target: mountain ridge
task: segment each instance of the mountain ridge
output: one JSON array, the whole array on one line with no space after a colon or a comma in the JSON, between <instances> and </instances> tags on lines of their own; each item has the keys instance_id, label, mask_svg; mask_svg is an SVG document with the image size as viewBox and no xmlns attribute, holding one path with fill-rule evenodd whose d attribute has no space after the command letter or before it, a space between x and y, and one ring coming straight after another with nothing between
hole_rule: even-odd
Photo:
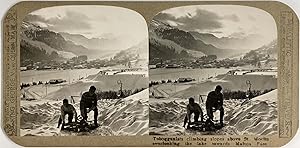
<instances>
[{"instance_id":1,"label":"mountain ridge","mask_svg":"<svg viewBox=\"0 0 300 148\"><path fill-rule=\"evenodd\" d=\"M149 29L150 38L149 40L150 44L150 57L156 57L153 55L159 55L159 52L164 53L168 51L159 51L159 46L165 46L164 49L169 51L167 52L175 52L175 48L176 47L172 46L173 49L167 49L166 46L168 45L163 45L163 42L159 41L160 40L166 40L171 41L183 48L186 53L189 50L203 53L205 55L215 55L219 58L229 57L230 55L234 55L237 51L229 49L220 49L210 44L207 44L200 40L198 40L194 37L187 31L181 30L177 28L167 24L154 19L153 19L150 24ZM158 43L162 45L155 46L151 46L151 44L155 43L155 42L152 41L157 41L156 43ZM151 54L152 50L156 52L156 54ZM180 58L180 56L178 57L174 56L177 58ZM151 47L156 47L155 48L151 48Z\"/></svg>"},{"instance_id":2,"label":"mountain ridge","mask_svg":"<svg viewBox=\"0 0 300 148\"><path fill-rule=\"evenodd\" d=\"M77 55L81 55L87 53L89 49L86 48L81 45L77 45L70 41L65 40L60 34L38 26L32 23L27 22L23 22L21 26L21 34L23 38L25 37L33 41L38 41L44 43L50 47L59 51L64 51L71 52Z\"/></svg>"},{"instance_id":3,"label":"mountain ridge","mask_svg":"<svg viewBox=\"0 0 300 148\"><path fill-rule=\"evenodd\" d=\"M235 49L248 51L251 50L256 49L262 46L263 44L263 40L261 36L254 34L250 34L246 36L238 38L239 37L218 37L210 33L202 33L195 31L189 31L194 38L201 40L207 44L211 44L218 48L231 49Z\"/></svg>"},{"instance_id":4,"label":"mountain ridge","mask_svg":"<svg viewBox=\"0 0 300 148\"><path fill-rule=\"evenodd\" d=\"M60 32L60 33L65 39L66 40L74 42L76 44L81 45L89 49L102 50L115 50L119 48L113 43L118 42L118 39L112 38L113 39L103 38L94 38L96 37L91 38L87 38L86 36L79 34L73 34L64 32Z\"/></svg>"}]
</instances>

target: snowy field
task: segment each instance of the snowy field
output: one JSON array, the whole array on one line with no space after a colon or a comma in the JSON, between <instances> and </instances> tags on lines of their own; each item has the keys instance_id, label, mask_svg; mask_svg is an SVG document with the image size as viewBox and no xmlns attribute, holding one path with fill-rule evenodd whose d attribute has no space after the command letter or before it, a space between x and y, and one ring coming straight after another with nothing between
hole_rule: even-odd
<instances>
[{"instance_id":1,"label":"snowy field","mask_svg":"<svg viewBox=\"0 0 300 148\"><path fill-rule=\"evenodd\" d=\"M225 74L230 70L232 69L222 68L209 68L199 69L201 68L195 69L186 69L180 68L172 69L162 68L158 68L156 69L150 69L149 72L149 76L150 81L156 81L167 80L169 79L173 81L183 77L185 78L189 77L195 79L196 81L200 81L208 79L209 77L213 77L220 74Z\"/></svg>"},{"instance_id":2,"label":"snowy field","mask_svg":"<svg viewBox=\"0 0 300 148\"><path fill-rule=\"evenodd\" d=\"M94 69L80 69L56 70L35 70L21 71L20 73L21 83L29 83L41 81L44 83L47 81L47 82L52 79L62 79L67 81L67 83L71 83L74 82L83 77L85 78L86 77L89 75L97 74L100 70L104 70L102 69L96 69L92 68Z\"/></svg>"},{"instance_id":3,"label":"snowy field","mask_svg":"<svg viewBox=\"0 0 300 148\"><path fill-rule=\"evenodd\" d=\"M99 100L98 103L99 114L98 119L99 127L91 132L87 133L61 132L59 128L57 128L57 122L59 118L60 114L60 106L62 105L62 101L41 100L39 101L24 101L20 103L24 104L21 107L21 136L68 136L72 135L76 136L83 135L94 136L92 135L104 136L137 135L145 135L149 133L148 128L149 119L148 117L149 113L148 100L148 88L138 93L118 101L119 100ZM79 104L78 102L74 104L74 106L78 114L80 114L79 109ZM92 120L93 112L90 112L88 120Z\"/></svg>"},{"instance_id":4,"label":"snowy field","mask_svg":"<svg viewBox=\"0 0 300 148\"><path fill-rule=\"evenodd\" d=\"M273 135L277 134L278 128L277 122L278 118L277 107L277 89L270 92L252 99L246 104L241 106L242 101L236 100L224 100L224 107L225 111L224 120L225 127L224 127L216 132L198 132L190 130L186 130L183 126L184 118L186 114L186 106L188 103L188 99L158 99L150 98L150 134L155 135L191 135L195 134L200 135ZM206 114L205 103L199 103L205 115ZM219 112L215 112L215 118L217 119Z\"/></svg>"},{"instance_id":5,"label":"snowy field","mask_svg":"<svg viewBox=\"0 0 300 148\"><path fill-rule=\"evenodd\" d=\"M57 128L58 121L60 114L60 109L63 99L68 99L71 104L71 101L80 116L79 104L81 93L88 91L89 87L93 85L97 88L97 91L119 91L121 85L117 83L121 81L123 90L130 90L134 91L138 89L147 88L148 86L148 77L138 74L103 75L99 74L93 74L95 75L90 75L85 79L80 80L70 84L60 84L48 86L46 87L42 85L31 86L23 89L27 97L35 98L36 100L29 101L25 100L21 100L20 104L21 108L21 136L49 136L90 135L116 136L123 135L144 135L149 133L149 102L148 104L149 89L145 89L142 91L122 99L101 98L98 102L98 111L99 109L98 123L100 127L88 133L84 133L64 132ZM91 112L88 120L93 120L93 112ZM71 99L72 95L75 102L74 104Z\"/></svg>"},{"instance_id":6,"label":"snowy field","mask_svg":"<svg viewBox=\"0 0 300 148\"><path fill-rule=\"evenodd\" d=\"M195 82L178 84L179 83L169 84L160 84L150 87L150 124L149 122L150 127L149 132L154 135L191 135L193 134L206 135L272 135L277 134L278 128L277 122L278 118L277 111L278 111L277 104L277 79L274 75L267 73L260 74L240 75L230 75L226 74L217 76L208 80L199 83ZM205 115L206 114L205 103L206 96L210 91L214 90L216 85L221 85L224 90L238 91L236 90L245 91L249 90L249 85L247 85L246 81L250 81L252 90L258 90L275 89L267 93L253 98L242 106L241 104L246 100L240 99L234 99L224 100L224 108L225 112L224 121L225 127L224 127L216 132L197 132L183 128L183 124L189 97L194 97L196 102L199 103ZM215 120L219 120L219 110L215 114ZM200 95L204 95L203 102L198 99Z\"/></svg>"}]
</instances>

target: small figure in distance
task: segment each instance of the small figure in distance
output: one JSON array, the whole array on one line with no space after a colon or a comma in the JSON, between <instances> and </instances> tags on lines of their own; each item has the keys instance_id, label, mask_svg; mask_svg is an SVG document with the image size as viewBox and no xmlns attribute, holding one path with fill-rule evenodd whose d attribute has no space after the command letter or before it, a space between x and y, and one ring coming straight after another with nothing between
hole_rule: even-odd
<instances>
[{"instance_id":1,"label":"small figure in distance","mask_svg":"<svg viewBox=\"0 0 300 148\"><path fill-rule=\"evenodd\" d=\"M207 97L206 104L206 108L207 114L209 118L210 121L213 121L214 116L213 113L214 112L218 110L220 111L220 124L222 128L223 126L224 109L223 106L223 94L221 93L222 87L219 85L217 85L214 91L209 92L208 96Z\"/></svg>"},{"instance_id":2,"label":"small figure in distance","mask_svg":"<svg viewBox=\"0 0 300 148\"><path fill-rule=\"evenodd\" d=\"M97 95L95 94L96 88L95 86L91 86L89 89L89 91L84 93L83 94L80 101L80 106L81 116L83 117L83 121L85 121L86 122L88 118L87 114L91 111L94 111L94 123L96 128L98 126L97 121L98 114L97 103Z\"/></svg>"},{"instance_id":3,"label":"small figure in distance","mask_svg":"<svg viewBox=\"0 0 300 148\"><path fill-rule=\"evenodd\" d=\"M61 107L61 115L58 122L58 127L56 128L59 128L62 123L62 128L60 129L64 129L65 124L66 126L65 121L65 116L68 115L68 124L72 123L73 118L75 115L75 122L77 122L77 113L73 105L69 104L68 100L66 99L63 100L63 105Z\"/></svg>"},{"instance_id":4,"label":"small figure in distance","mask_svg":"<svg viewBox=\"0 0 300 148\"><path fill-rule=\"evenodd\" d=\"M196 104L194 98L190 97L192 98L189 98L189 104L187 106L187 113L184 120L184 123L183 127L185 128L187 122L188 124L187 128L188 127L189 129L191 122L191 115L194 114L194 123L197 123L199 120L199 116L201 116L201 122L203 122L203 113L201 108L199 104L197 102Z\"/></svg>"}]
</instances>

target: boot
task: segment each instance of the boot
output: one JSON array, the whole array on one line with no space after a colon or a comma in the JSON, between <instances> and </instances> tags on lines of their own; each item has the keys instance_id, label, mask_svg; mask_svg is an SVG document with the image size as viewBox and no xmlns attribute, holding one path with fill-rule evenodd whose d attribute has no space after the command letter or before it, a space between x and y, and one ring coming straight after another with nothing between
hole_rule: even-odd
<instances>
[{"instance_id":1,"label":"boot","mask_svg":"<svg viewBox=\"0 0 300 148\"><path fill-rule=\"evenodd\" d=\"M95 127L99 127L98 122L97 124L97 120L95 120L94 123Z\"/></svg>"},{"instance_id":2,"label":"boot","mask_svg":"<svg viewBox=\"0 0 300 148\"><path fill-rule=\"evenodd\" d=\"M224 127L223 121L221 119L220 121L220 126L223 127Z\"/></svg>"}]
</instances>

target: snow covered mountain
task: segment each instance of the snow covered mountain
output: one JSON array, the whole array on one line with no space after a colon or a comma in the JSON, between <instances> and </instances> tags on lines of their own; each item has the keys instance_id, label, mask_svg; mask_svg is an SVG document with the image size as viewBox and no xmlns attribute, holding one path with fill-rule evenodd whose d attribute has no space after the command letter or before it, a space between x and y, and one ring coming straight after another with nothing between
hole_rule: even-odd
<instances>
[{"instance_id":1,"label":"snow covered mountain","mask_svg":"<svg viewBox=\"0 0 300 148\"><path fill-rule=\"evenodd\" d=\"M202 33L194 31L190 31L190 32L195 39L202 40L204 43L213 45L218 48L233 49L246 50L255 49L262 46L264 42L264 41L261 36L260 36L256 34L251 34L247 36L238 38L239 37L216 37L215 35L208 33Z\"/></svg>"},{"instance_id":2,"label":"snow covered mountain","mask_svg":"<svg viewBox=\"0 0 300 148\"><path fill-rule=\"evenodd\" d=\"M277 53L278 53L277 40L276 40L272 41L272 42L257 49L254 51L257 52L259 54L263 55L267 55L271 57L272 58L276 59L278 58Z\"/></svg>"},{"instance_id":3,"label":"snow covered mountain","mask_svg":"<svg viewBox=\"0 0 300 148\"><path fill-rule=\"evenodd\" d=\"M150 59L155 58L167 59L174 58L196 57L200 57L204 55L217 55L218 58L222 58L230 56L236 53L238 51L227 49L221 49L209 44L204 43L204 42L193 37L189 32L173 27L168 24L161 22L157 20L153 19L150 24L149 28L150 42Z\"/></svg>"},{"instance_id":4,"label":"snow covered mountain","mask_svg":"<svg viewBox=\"0 0 300 148\"><path fill-rule=\"evenodd\" d=\"M72 42L70 41L66 41L60 34L41 27L33 24L29 22L23 22L22 21L20 37L21 35L21 42L20 46L21 50L21 63L26 60L33 61L38 62L36 61L47 60L62 60L69 59L76 56L81 55L83 55L89 52L89 49L86 48L80 45L76 45Z\"/></svg>"},{"instance_id":5,"label":"snow covered mountain","mask_svg":"<svg viewBox=\"0 0 300 148\"><path fill-rule=\"evenodd\" d=\"M80 34L72 34L64 32L60 32L59 34L61 34L63 38L68 41L71 41L77 45L81 45L89 49L100 50L115 50L120 48L118 44L114 44L117 42L121 42L116 38L103 38L105 37L99 38L88 38Z\"/></svg>"},{"instance_id":6,"label":"snow covered mountain","mask_svg":"<svg viewBox=\"0 0 300 148\"><path fill-rule=\"evenodd\" d=\"M37 41L45 44L52 48L57 50L58 51L62 51L71 52L75 54L76 55L81 55L87 53L89 49L88 49L81 45L77 45L72 42L73 41L68 41L63 38L61 34L51 31L47 29L42 28L38 26L28 22L23 22L21 28L21 38L33 41Z\"/></svg>"},{"instance_id":7,"label":"snow covered mountain","mask_svg":"<svg viewBox=\"0 0 300 148\"><path fill-rule=\"evenodd\" d=\"M246 53L240 55L239 58L247 59L252 60L250 59L255 59L259 61L266 60L272 60L276 61L277 59L277 52L278 48L277 45L277 41L275 40L270 43L263 46L254 50L252 50Z\"/></svg>"},{"instance_id":8,"label":"snow covered mountain","mask_svg":"<svg viewBox=\"0 0 300 148\"><path fill-rule=\"evenodd\" d=\"M149 54L148 49L148 42L146 38L145 40L144 40L136 45L124 50L122 50L114 55L114 56L111 60L115 61L118 64L124 64L129 66L130 64L130 67L147 67L148 63Z\"/></svg>"}]
</instances>

